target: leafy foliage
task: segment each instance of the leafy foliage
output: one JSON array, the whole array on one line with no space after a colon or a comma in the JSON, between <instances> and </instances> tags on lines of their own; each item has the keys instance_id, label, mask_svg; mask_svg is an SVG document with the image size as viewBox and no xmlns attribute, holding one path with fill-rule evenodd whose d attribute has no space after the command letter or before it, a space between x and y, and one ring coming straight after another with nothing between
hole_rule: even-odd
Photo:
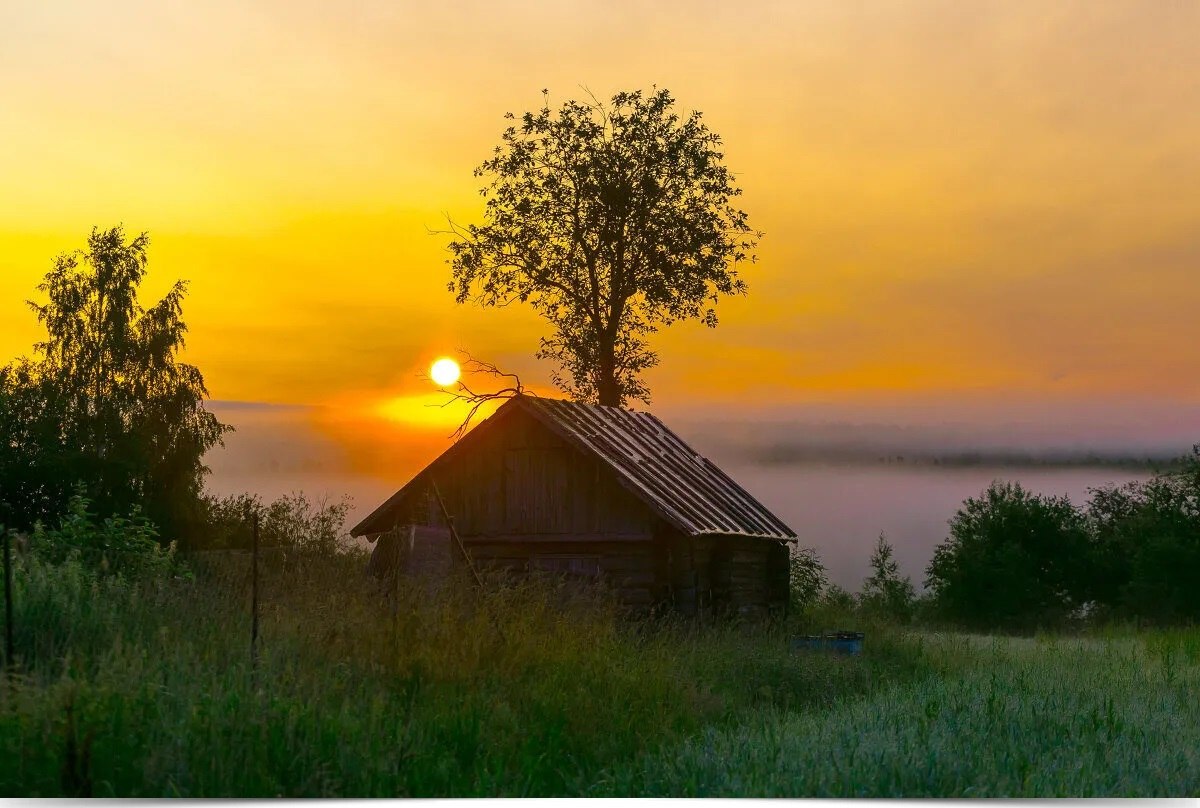
<instances>
[{"instance_id":1,"label":"leafy foliage","mask_svg":"<svg viewBox=\"0 0 1200 808\"><path fill-rule=\"evenodd\" d=\"M21 358L0 371L0 508L0 521L27 530L38 520L51 521L64 512L78 480L85 484L87 495L101 513L125 513L137 505L169 535L176 535L195 523L204 468L200 458L229 430L201 406L208 393L198 368L178 361L187 328L180 316L187 285L179 280L157 304L145 310L138 301L138 289L147 272L148 237L143 233L127 241L122 227L90 232L86 250L59 256L38 289L48 300L30 304L46 331L46 339L35 345L35 359Z\"/></svg>"},{"instance_id":2,"label":"leafy foliage","mask_svg":"<svg viewBox=\"0 0 1200 808\"><path fill-rule=\"evenodd\" d=\"M882 532L871 556L870 563L873 574L864 581L859 597L860 606L870 615L907 623L913 616L916 598L915 591L910 578L900 576L898 562L894 560L894 550Z\"/></svg>"},{"instance_id":3,"label":"leafy foliage","mask_svg":"<svg viewBox=\"0 0 1200 808\"><path fill-rule=\"evenodd\" d=\"M824 591L820 599L820 605L823 612L831 615L846 616L854 615L858 606L856 596L839 585L833 584Z\"/></svg>"},{"instance_id":4,"label":"leafy foliage","mask_svg":"<svg viewBox=\"0 0 1200 808\"><path fill-rule=\"evenodd\" d=\"M1200 574L1200 445L1177 463L1174 470L1146 481L1092 490L1088 511L1089 524L1097 539L1097 570L1094 595L1099 604L1117 616L1134 617L1164 623L1200 620L1200 589L1194 584Z\"/></svg>"},{"instance_id":5,"label":"leafy foliage","mask_svg":"<svg viewBox=\"0 0 1200 808\"><path fill-rule=\"evenodd\" d=\"M718 324L714 305L719 295L744 294L747 288L735 266L752 258L757 236L748 226L746 213L731 204L741 192L723 161L720 137L708 129L698 111L681 117L668 90L619 92L608 103L568 101L555 113L547 105L518 119L512 114L493 157L476 169L475 176L490 178L480 192L487 200L484 224L454 229L451 288L460 303L471 300L490 307L525 302L554 326L553 334L542 339L538 355L560 364L553 380L574 398L615 406L629 399L648 400L649 390L639 375L659 361L645 338L677 320L700 318L709 327Z\"/></svg>"},{"instance_id":6,"label":"leafy foliage","mask_svg":"<svg viewBox=\"0 0 1200 808\"><path fill-rule=\"evenodd\" d=\"M789 560L789 580L790 608L793 612L800 613L812 607L820 598L828 583L827 571L814 550L807 547L794 547Z\"/></svg>"},{"instance_id":7,"label":"leafy foliage","mask_svg":"<svg viewBox=\"0 0 1200 808\"><path fill-rule=\"evenodd\" d=\"M286 549L297 553L328 557L342 551L345 535L344 524L351 504L348 497L336 502L309 499L301 491L280 498L266 505L257 495L241 494L221 498L209 496L204 499L204 510L207 529L203 544L206 549L244 549L250 547L252 519L259 519L260 546Z\"/></svg>"},{"instance_id":8,"label":"leafy foliage","mask_svg":"<svg viewBox=\"0 0 1200 808\"><path fill-rule=\"evenodd\" d=\"M157 529L136 506L127 517L112 517L101 519L90 510L90 502L79 489L68 501L67 511L57 527L48 528L38 522L28 540L29 552L50 565L77 562L101 575L120 575L128 578L165 577L183 569L175 557L175 545L161 546Z\"/></svg>"},{"instance_id":9,"label":"leafy foliage","mask_svg":"<svg viewBox=\"0 0 1200 808\"><path fill-rule=\"evenodd\" d=\"M937 547L928 569L927 584L943 617L970 627L1027 629L1060 622L1078 610L1088 599L1093 557L1090 538L1082 513L1066 498L1031 494L1016 483L995 482L978 498L969 498L950 522L950 537Z\"/></svg>"}]
</instances>

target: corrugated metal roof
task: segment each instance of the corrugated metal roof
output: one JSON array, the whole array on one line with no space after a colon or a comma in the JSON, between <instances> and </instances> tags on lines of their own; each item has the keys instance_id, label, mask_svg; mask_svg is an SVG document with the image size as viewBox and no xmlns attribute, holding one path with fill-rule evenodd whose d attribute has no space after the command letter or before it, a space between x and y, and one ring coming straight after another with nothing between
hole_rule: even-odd
<instances>
[{"instance_id":1,"label":"corrugated metal roof","mask_svg":"<svg viewBox=\"0 0 1200 808\"><path fill-rule=\"evenodd\" d=\"M653 415L617 407L599 406L521 394L505 403L495 414L471 431L485 430L511 407L522 407L557 434L586 453L594 455L611 468L622 485L664 519L687 535L736 535L783 540L796 538L793 531L720 469L694 450ZM461 443L452 448L352 530L352 535L364 535L389 528L392 520L387 517L393 507L398 507L409 489L442 459L460 447Z\"/></svg>"},{"instance_id":2,"label":"corrugated metal roof","mask_svg":"<svg viewBox=\"0 0 1200 808\"><path fill-rule=\"evenodd\" d=\"M795 539L795 533L718 467L689 446L654 415L615 407L601 406L523 395L520 402L570 441L602 460L616 472L623 485L659 514L688 535L728 534L777 539Z\"/></svg>"}]
</instances>

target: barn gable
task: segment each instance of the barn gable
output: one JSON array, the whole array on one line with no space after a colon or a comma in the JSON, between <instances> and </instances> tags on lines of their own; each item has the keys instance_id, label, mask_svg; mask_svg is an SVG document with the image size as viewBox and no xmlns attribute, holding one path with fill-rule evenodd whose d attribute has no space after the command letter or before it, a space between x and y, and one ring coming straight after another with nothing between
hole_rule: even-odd
<instances>
[{"instance_id":1,"label":"barn gable","mask_svg":"<svg viewBox=\"0 0 1200 808\"><path fill-rule=\"evenodd\" d=\"M523 541L558 538L620 540L649 539L657 518L643 503L624 488L605 464L562 438L527 409L507 403L451 447L351 531L351 535L372 537L405 522L441 523L437 505L427 499L434 481L455 520L456 529L465 536L494 538L518 537Z\"/></svg>"},{"instance_id":2,"label":"barn gable","mask_svg":"<svg viewBox=\"0 0 1200 808\"><path fill-rule=\"evenodd\" d=\"M571 531L553 503L565 504L571 486L602 485L611 478L654 514L687 536L726 535L790 541L796 534L714 464L696 452L650 413L522 395L507 401L497 412L471 431L350 532L356 537L389 531L401 517L407 503L445 468L466 466L473 483L462 498L455 496L464 519L486 522L486 533L495 533L499 519L516 529L521 507L534 510L523 524L534 526L525 532L552 533ZM578 455L592 458L596 473L588 478ZM630 514L628 533L642 533L645 526ZM596 533L614 530L591 520ZM505 515L494 513L500 501L506 503ZM477 533L464 524L462 532Z\"/></svg>"}]
</instances>

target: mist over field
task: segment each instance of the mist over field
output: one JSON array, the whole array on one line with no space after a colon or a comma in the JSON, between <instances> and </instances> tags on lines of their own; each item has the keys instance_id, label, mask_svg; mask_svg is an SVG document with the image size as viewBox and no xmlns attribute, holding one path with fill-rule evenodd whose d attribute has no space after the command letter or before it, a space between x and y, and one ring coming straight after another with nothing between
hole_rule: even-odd
<instances>
[{"instance_id":1,"label":"mist over field","mask_svg":"<svg viewBox=\"0 0 1200 808\"><path fill-rule=\"evenodd\" d=\"M976 496L994 479L1017 480L1034 491L1086 500L1089 488L1147 478L1152 466L1183 454L1200 434L1200 408L1139 403L1074 404L1071 408L1024 404L981 404L947 413L947 408L929 404L821 405L756 413L756 420L727 412L650 408L698 451L714 461L797 532L802 542L816 548L836 583L856 590L866 573L870 550L880 532L886 532L904 572L920 584L934 547L946 537L946 524L966 497ZM451 444L445 427L406 428L381 422L349 437L328 425L328 414L319 408L214 401L212 410L238 430L206 458L212 470L208 488L222 495L254 490L267 499L298 491L317 498L352 497L348 527L366 515Z\"/></svg>"}]
</instances>

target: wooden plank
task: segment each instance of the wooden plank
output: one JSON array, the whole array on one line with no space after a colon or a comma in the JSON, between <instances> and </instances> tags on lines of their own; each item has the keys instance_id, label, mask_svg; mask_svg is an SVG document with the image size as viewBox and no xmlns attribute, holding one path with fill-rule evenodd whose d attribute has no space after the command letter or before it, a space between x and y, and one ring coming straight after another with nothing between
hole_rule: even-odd
<instances>
[{"instance_id":1,"label":"wooden plank","mask_svg":"<svg viewBox=\"0 0 1200 808\"><path fill-rule=\"evenodd\" d=\"M507 531L503 532L491 533L459 534L466 543L505 542L518 544L551 542L556 543L607 543L611 542L630 543L646 543L648 553L653 536L648 533L609 534L603 533L582 534L577 533L516 533ZM626 553L631 551L621 550Z\"/></svg>"},{"instance_id":2,"label":"wooden plank","mask_svg":"<svg viewBox=\"0 0 1200 808\"><path fill-rule=\"evenodd\" d=\"M650 554L635 556L631 555L609 556L602 556L599 563L604 571L614 573L629 571L644 571L654 572L655 563Z\"/></svg>"},{"instance_id":3,"label":"wooden plank","mask_svg":"<svg viewBox=\"0 0 1200 808\"><path fill-rule=\"evenodd\" d=\"M476 551L498 555L509 554L515 557L537 555L592 555L602 560L610 558L622 558L637 559L640 566L648 568L652 565L652 557L648 551L644 552L635 544L609 543L536 542L513 542L469 541L465 543L472 552Z\"/></svg>"},{"instance_id":4,"label":"wooden plank","mask_svg":"<svg viewBox=\"0 0 1200 808\"><path fill-rule=\"evenodd\" d=\"M620 587L635 586L651 587L656 583L656 578L652 570L645 571L633 571L610 574L606 574L606 578L617 583Z\"/></svg>"},{"instance_id":5,"label":"wooden plank","mask_svg":"<svg viewBox=\"0 0 1200 808\"><path fill-rule=\"evenodd\" d=\"M618 598L623 604L634 606L647 606L652 604L656 601L652 594L649 590L642 588L634 589L622 589L618 591Z\"/></svg>"}]
</instances>

